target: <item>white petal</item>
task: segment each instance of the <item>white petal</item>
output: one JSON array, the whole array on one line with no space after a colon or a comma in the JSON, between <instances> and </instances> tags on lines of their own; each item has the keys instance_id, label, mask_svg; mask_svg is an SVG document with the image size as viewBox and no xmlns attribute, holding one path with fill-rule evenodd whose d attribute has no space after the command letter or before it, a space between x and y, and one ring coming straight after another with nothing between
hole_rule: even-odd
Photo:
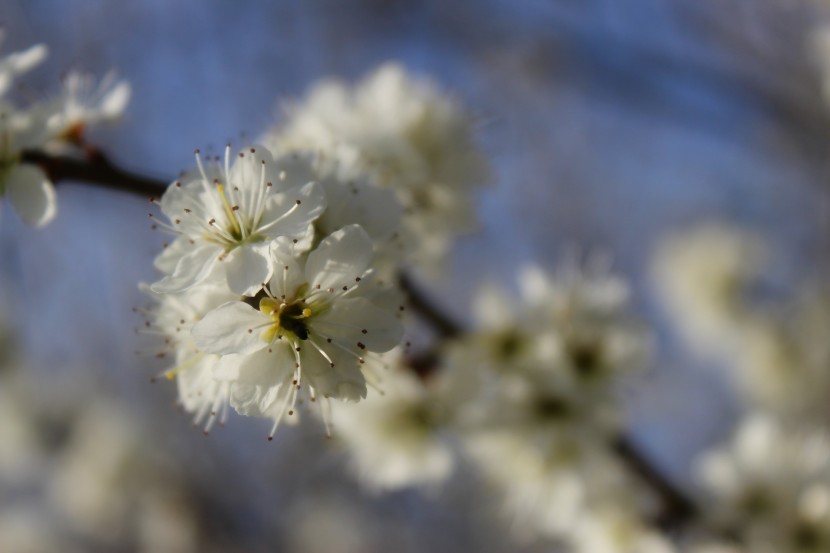
<instances>
[{"instance_id":1,"label":"white petal","mask_svg":"<svg viewBox=\"0 0 830 553\"><path fill-rule=\"evenodd\" d=\"M356 277L361 277L373 259L372 243L365 231L359 225L349 225L325 238L316 249L309 254L306 264L305 272L307 282L313 285L320 284L322 288L339 288L344 285L354 285Z\"/></svg>"},{"instance_id":2,"label":"white petal","mask_svg":"<svg viewBox=\"0 0 830 553\"><path fill-rule=\"evenodd\" d=\"M336 347L320 344L326 354L326 358L310 344L304 344L300 355L303 374L312 384L319 394L338 399L350 401L358 401L366 396L366 382L356 358Z\"/></svg>"},{"instance_id":3,"label":"white petal","mask_svg":"<svg viewBox=\"0 0 830 553\"><path fill-rule=\"evenodd\" d=\"M194 248L179 260L172 275L168 276L150 286L155 293L177 293L188 289L206 279L215 265L222 250L219 246L205 245Z\"/></svg>"},{"instance_id":4,"label":"white petal","mask_svg":"<svg viewBox=\"0 0 830 553\"><path fill-rule=\"evenodd\" d=\"M265 146L256 145L252 147L240 150L231 167L229 185L239 189L238 193L242 194L259 191L264 163L265 171L265 182L276 181L278 172L274 164L273 156Z\"/></svg>"},{"instance_id":5,"label":"white petal","mask_svg":"<svg viewBox=\"0 0 830 553\"><path fill-rule=\"evenodd\" d=\"M348 347L361 349L365 349L356 345L360 342L368 351L383 352L390 350L399 344L403 335L403 327L401 322L392 312L379 308L364 298L344 298L334 302L329 310L315 318L311 327L314 334L330 337L338 340Z\"/></svg>"},{"instance_id":6,"label":"white petal","mask_svg":"<svg viewBox=\"0 0 830 553\"><path fill-rule=\"evenodd\" d=\"M262 226L279 219L278 223L266 230L265 234L273 238L280 236L301 236L305 234L309 225L325 211L326 203L324 191L318 184L311 182L300 187L271 195L268 200L263 216Z\"/></svg>"},{"instance_id":7,"label":"white petal","mask_svg":"<svg viewBox=\"0 0 830 553\"><path fill-rule=\"evenodd\" d=\"M239 377L234 384L231 396L231 404L240 414L248 416L270 416L275 408L279 407L278 400L291 388L290 384L295 370L295 360L290 348L287 344L280 344L279 347L274 347L270 353L266 349L248 356L244 356L238 370Z\"/></svg>"},{"instance_id":8,"label":"white petal","mask_svg":"<svg viewBox=\"0 0 830 553\"><path fill-rule=\"evenodd\" d=\"M113 119L121 116L126 107L131 95L131 86L125 81L121 81L110 90L102 100L100 106L100 111L102 116L108 119Z\"/></svg>"},{"instance_id":9,"label":"white petal","mask_svg":"<svg viewBox=\"0 0 830 553\"><path fill-rule=\"evenodd\" d=\"M47 224L55 217L57 209L55 189L45 173L38 167L26 164L20 164L11 169L7 177L6 188L6 196L24 222L35 227L41 227Z\"/></svg>"},{"instance_id":10,"label":"white petal","mask_svg":"<svg viewBox=\"0 0 830 553\"><path fill-rule=\"evenodd\" d=\"M175 270L176 266L181 258L185 256L193 247L186 238L180 237L172 242L157 255L153 263L155 268L166 274L172 274Z\"/></svg>"},{"instance_id":11,"label":"white petal","mask_svg":"<svg viewBox=\"0 0 830 553\"><path fill-rule=\"evenodd\" d=\"M42 62L46 58L48 51L46 46L41 44L30 47L26 50L12 54L0 61L0 96L6 93L13 83L16 77Z\"/></svg>"},{"instance_id":12,"label":"white petal","mask_svg":"<svg viewBox=\"0 0 830 553\"><path fill-rule=\"evenodd\" d=\"M294 298L299 288L305 283L304 274L300 265L292 253L293 247L292 241L284 237L271 242L270 253L274 269L270 284L270 289L273 295L279 297Z\"/></svg>"},{"instance_id":13,"label":"white petal","mask_svg":"<svg viewBox=\"0 0 830 553\"><path fill-rule=\"evenodd\" d=\"M344 182L331 178L327 178L320 183L325 190L328 206L318 223L318 228L325 233L333 232L349 224L359 224L373 240L387 238L400 227L403 210L394 191L373 186L360 181Z\"/></svg>"},{"instance_id":14,"label":"white petal","mask_svg":"<svg viewBox=\"0 0 830 553\"><path fill-rule=\"evenodd\" d=\"M237 247L228 258L223 261L226 269L228 287L237 295L254 296L271 277L273 269L269 252L270 244L266 242L254 244L247 244Z\"/></svg>"},{"instance_id":15,"label":"white petal","mask_svg":"<svg viewBox=\"0 0 830 553\"><path fill-rule=\"evenodd\" d=\"M192 337L198 348L204 351L221 355L234 354L250 354L267 346L267 342L261 338L264 326L271 322L271 318L245 303L236 301L224 304L211 311L195 324L191 332Z\"/></svg>"}]
</instances>

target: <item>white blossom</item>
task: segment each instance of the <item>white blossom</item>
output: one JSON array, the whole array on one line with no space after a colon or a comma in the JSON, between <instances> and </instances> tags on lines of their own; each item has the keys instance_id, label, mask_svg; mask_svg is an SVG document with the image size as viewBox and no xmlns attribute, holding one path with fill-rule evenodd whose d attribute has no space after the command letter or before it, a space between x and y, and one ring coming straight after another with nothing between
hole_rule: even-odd
<instances>
[{"instance_id":1,"label":"white blossom","mask_svg":"<svg viewBox=\"0 0 830 553\"><path fill-rule=\"evenodd\" d=\"M536 268L525 269L521 275L522 299L509 301L503 294L487 293L476 303L485 327L449 350L445 393L455 398L453 416L467 450L488 482L501 494L516 531L523 537L567 536L581 517L600 503L623 501L637 503L634 490L609 445L619 426L619 416L612 400L613 387L619 375L643 363L648 340L642 329L626 313L627 290L621 280L584 271L571 272L552 280Z\"/></svg>"},{"instance_id":2,"label":"white blossom","mask_svg":"<svg viewBox=\"0 0 830 553\"><path fill-rule=\"evenodd\" d=\"M474 140L471 118L458 103L429 80L411 76L398 64L386 63L353 87L335 80L324 81L312 89L305 100L287 106L287 120L284 127L273 130L264 140L278 151L319 151L335 164L371 176L376 184L395 190L406 211L405 223L414 257L436 261L445 252L453 235L471 230L474 223L471 195L487 178L486 163Z\"/></svg>"},{"instance_id":3,"label":"white blossom","mask_svg":"<svg viewBox=\"0 0 830 553\"><path fill-rule=\"evenodd\" d=\"M383 373L380 393L370 393L366 399L357 403L337 403L332 410L337 422L335 435L346 443L352 462L352 470L372 490L391 490L416 485L436 485L448 477L453 466L453 452L445 430L446 409L435 392L431 382L421 382L410 368L400 366L400 352L393 352L386 357L393 367Z\"/></svg>"},{"instance_id":4,"label":"white blossom","mask_svg":"<svg viewBox=\"0 0 830 553\"><path fill-rule=\"evenodd\" d=\"M743 298L749 284L755 280L762 269L765 256L763 240L755 234L724 223L708 223L663 240L658 247L653 260L653 273L660 297L683 336L699 355L731 358L735 354L736 334L740 329L746 303Z\"/></svg>"},{"instance_id":5,"label":"white blossom","mask_svg":"<svg viewBox=\"0 0 830 553\"><path fill-rule=\"evenodd\" d=\"M273 269L269 252L273 240L278 237L300 238L308 232L310 224L325 210L325 199L321 188L317 183L299 180L283 169L284 160L274 160L269 151L262 147L241 151L232 164L229 146L225 152L224 163L203 164L198 150L196 156L198 174L184 182L176 182L169 187L160 201L161 209L171 223L163 226L178 237L157 260L156 266L169 274L151 286L156 293L171 293L184 291L221 272L230 289L240 295L253 296L271 277Z\"/></svg>"},{"instance_id":6,"label":"white blossom","mask_svg":"<svg viewBox=\"0 0 830 553\"><path fill-rule=\"evenodd\" d=\"M273 418L272 436L285 413L292 416L299 392L307 393L310 400L315 401L318 396L355 401L366 396L366 380L360 368L369 352L387 352L399 343L402 331L395 304L378 287L372 276L372 241L358 225L350 225L330 235L308 254L296 252L290 240L282 239L271 242L271 265L275 267L270 282L261 295L250 302L229 302L210 312L194 326L192 333L196 344L202 351L221 355L216 375L231 382L231 404L240 414Z\"/></svg>"},{"instance_id":7,"label":"white blossom","mask_svg":"<svg viewBox=\"0 0 830 553\"><path fill-rule=\"evenodd\" d=\"M708 489L708 513L716 524L738 536L750 551L761 553L817 553L827 551L830 546L830 443L826 434L805 428L795 429L776 421L762 412L750 416L741 424L731 444L705 455L700 462L701 476Z\"/></svg>"},{"instance_id":8,"label":"white blossom","mask_svg":"<svg viewBox=\"0 0 830 553\"><path fill-rule=\"evenodd\" d=\"M74 71L64 77L62 94L52 103L46 124L51 133L55 136L70 138L82 132L86 126L112 122L121 117L130 99L131 87L125 80L118 80L113 72L107 73L98 84L94 76Z\"/></svg>"},{"instance_id":9,"label":"white blossom","mask_svg":"<svg viewBox=\"0 0 830 553\"><path fill-rule=\"evenodd\" d=\"M22 52L14 53L0 60L0 197L6 197L24 222L35 227L43 227L56 216L57 208L55 189L48 176L39 166L19 162L22 152L27 149L54 150L65 151L67 147L76 146L79 138L87 126L111 121L121 115L129 99L130 87L125 81L116 82L110 73L96 89L92 77L72 72L65 78L63 92L58 98L33 104L25 108L17 107L5 96L18 76L31 69L45 59L47 51L43 45L37 45Z\"/></svg>"},{"instance_id":10,"label":"white blossom","mask_svg":"<svg viewBox=\"0 0 830 553\"><path fill-rule=\"evenodd\" d=\"M45 45L38 44L19 52L12 53L0 59L0 97L4 96L11 88L16 78L40 64L46 58L48 51ZM0 31L0 42L4 37L4 33Z\"/></svg>"},{"instance_id":11,"label":"white blossom","mask_svg":"<svg viewBox=\"0 0 830 553\"><path fill-rule=\"evenodd\" d=\"M585 515L577 523L571 540L573 553L675 553L675 549L668 540L655 529L650 528L629 511L617 508L598 510Z\"/></svg>"}]
</instances>

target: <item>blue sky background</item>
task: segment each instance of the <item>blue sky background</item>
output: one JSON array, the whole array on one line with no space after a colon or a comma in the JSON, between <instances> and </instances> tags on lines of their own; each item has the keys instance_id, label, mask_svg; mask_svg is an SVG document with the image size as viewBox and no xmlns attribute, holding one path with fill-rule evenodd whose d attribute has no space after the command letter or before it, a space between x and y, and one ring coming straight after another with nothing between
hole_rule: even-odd
<instances>
[{"instance_id":1,"label":"blue sky background","mask_svg":"<svg viewBox=\"0 0 830 553\"><path fill-rule=\"evenodd\" d=\"M124 166L166 179L191 166L194 147L209 148L257 135L279 119L279 100L299 96L323 76L357 79L384 61L396 60L457 92L481 121L481 140L494 162L494 184L479 197L482 231L458 242L447 278L432 287L452 312L464 317L472 285L485 278L509 283L514 268L529 260L553 268L567 249L609 252L618 270L633 280L639 313L656 327L660 350L654 373L629 392L635 428L646 446L680 479L688 473L688 454L724 431L735 410L722 378L686 360L657 305L647 278L648 260L655 242L668 231L713 218L727 218L762 228L781 247L781 279L798 270L819 270L827 261L827 120L815 66L806 49L812 17L793 3L749 1L567 0L412 2L397 0L243 2L187 0L77 0L0 0L0 17L6 24L5 53L40 41L50 46L50 60L26 79L26 93L36 98L55 89L60 73L74 67L100 74L113 67L133 85L133 98L122 126L95 133L92 138ZM151 263L163 238L149 231L146 200L79 185L60 185L58 219L43 231L26 229L7 208L0 222L0 300L45 388L93 379L147 417L165 440L154 446L229 487L251 548L281 542L290 511L315 489L351 497L336 464L301 431L288 431L274 444L264 444L265 427L234 418L229 431L216 433L207 441L169 406L175 395L171 386L146 384L156 366L134 352L144 347L131 331L138 321L129 309L144 302L135 283L155 279ZM454 497L437 504L410 492L367 501L368 508L396 524L409 523L410 550L499 549L501 543L459 513L467 504ZM279 476L307 459L310 450L320 459L294 480Z\"/></svg>"}]
</instances>

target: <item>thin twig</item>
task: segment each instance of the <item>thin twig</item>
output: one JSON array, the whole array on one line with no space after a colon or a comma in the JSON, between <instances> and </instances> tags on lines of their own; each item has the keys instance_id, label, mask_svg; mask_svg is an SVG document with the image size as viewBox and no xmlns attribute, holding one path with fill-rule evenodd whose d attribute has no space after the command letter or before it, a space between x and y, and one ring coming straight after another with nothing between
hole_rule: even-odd
<instances>
[{"instance_id":1,"label":"thin twig","mask_svg":"<svg viewBox=\"0 0 830 553\"><path fill-rule=\"evenodd\" d=\"M647 458L628 436L620 436L614 446L616 453L636 475L642 479L659 496L662 509L653 522L658 526L666 530L674 530L697 517L698 509L694 502L656 467L652 461Z\"/></svg>"},{"instance_id":2,"label":"thin twig","mask_svg":"<svg viewBox=\"0 0 830 553\"><path fill-rule=\"evenodd\" d=\"M441 338L447 340L455 338L463 333L462 326L437 307L417 286L408 274L401 272L399 275L399 285L408 298L408 304Z\"/></svg>"},{"instance_id":3,"label":"thin twig","mask_svg":"<svg viewBox=\"0 0 830 553\"><path fill-rule=\"evenodd\" d=\"M133 193L147 197L161 197L169 183L128 171L114 164L99 150L94 148L86 148L84 158L79 158L60 155L53 155L37 150L24 150L21 155L21 162L38 165L50 178L55 184L69 181L90 183L110 189Z\"/></svg>"}]
</instances>

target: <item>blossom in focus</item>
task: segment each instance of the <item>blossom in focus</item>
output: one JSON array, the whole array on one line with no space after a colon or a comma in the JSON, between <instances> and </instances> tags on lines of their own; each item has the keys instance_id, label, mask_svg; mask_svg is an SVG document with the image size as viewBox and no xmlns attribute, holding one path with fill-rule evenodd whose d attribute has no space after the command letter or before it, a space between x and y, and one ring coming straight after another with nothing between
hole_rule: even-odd
<instances>
[{"instance_id":1,"label":"blossom in focus","mask_svg":"<svg viewBox=\"0 0 830 553\"><path fill-rule=\"evenodd\" d=\"M285 125L272 130L263 140L277 151L306 151L319 152L332 163L354 174L370 175L377 186L393 189L407 212L404 221L412 257L437 262L447 249L450 239L459 233L471 230L475 221L471 196L488 177L487 163L475 143L472 119L459 104L430 81L410 75L399 65L387 62L355 86L332 80L324 81L312 89L304 100L287 106Z\"/></svg>"},{"instance_id":2,"label":"blossom in focus","mask_svg":"<svg viewBox=\"0 0 830 553\"><path fill-rule=\"evenodd\" d=\"M372 241L359 225L350 225L331 234L309 253L296 252L290 240L280 239L271 243L270 253L273 270L270 282L257 296L247 301L229 302L210 312L193 327L192 336L200 350L222 356L216 368L217 377L231 382L231 404L240 414L272 418L274 422L272 436L285 414L292 415L299 395L304 394L313 402L319 397L356 401L366 396L366 381L361 369L367 355L389 351L401 341L402 329L398 314L398 304L372 276Z\"/></svg>"},{"instance_id":3,"label":"blossom in focus","mask_svg":"<svg viewBox=\"0 0 830 553\"><path fill-rule=\"evenodd\" d=\"M311 224L325 209L325 200L322 189L314 182L299 180L282 168L283 160L274 160L268 150L262 147L240 151L233 161L228 146L222 165L218 160L204 165L198 150L196 156L198 171L192 178L171 185L160 200L160 208L171 223L157 223L176 235L176 239L156 261L156 266L167 275L150 287L155 293L172 293L184 291L214 276L226 281L229 288L239 295L253 296L271 277L273 270L269 252L272 240L278 237L300 238L307 233Z\"/></svg>"},{"instance_id":4,"label":"blossom in focus","mask_svg":"<svg viewBox=\"0 0 830 553\"><path fill-rule=\"evenodd\" d=\"M750 551L761 553L818 553L830 550L830 441L824 432L802 428L793 429L762 413L755 413L743 421L730 444L706 454L700 462L701 477L708 490L707 511L715 525L727 532L736 534Z\"/></svg>"}]
</instances>

